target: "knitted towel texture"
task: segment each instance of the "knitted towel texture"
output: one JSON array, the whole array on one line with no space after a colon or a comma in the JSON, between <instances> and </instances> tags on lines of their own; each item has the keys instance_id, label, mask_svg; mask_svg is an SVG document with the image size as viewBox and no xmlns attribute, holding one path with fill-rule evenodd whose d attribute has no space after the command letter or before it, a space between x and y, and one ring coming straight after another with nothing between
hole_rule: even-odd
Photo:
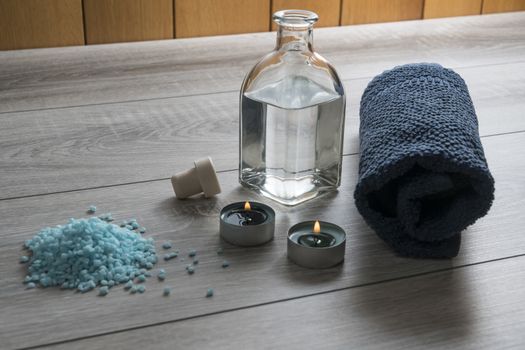
<instances>
[{"instance_id":1,"label":"knitted towel texture","mask_svg":"<svg viewBox=\"0 0 525 350\"><path fill-rule=\"evenodd\" d=\"M359 177L354 196L357 208L368 224L383 240L402 256L433 258L445 258L457 256L460 245L460 232L488 212L494 197L494 181L489 171L479 137L477 118L466 84L458 74L437 64L408 64L382 73L370 82L362 97L360 109L360 154Z\"/></svg>"}]
</instances>

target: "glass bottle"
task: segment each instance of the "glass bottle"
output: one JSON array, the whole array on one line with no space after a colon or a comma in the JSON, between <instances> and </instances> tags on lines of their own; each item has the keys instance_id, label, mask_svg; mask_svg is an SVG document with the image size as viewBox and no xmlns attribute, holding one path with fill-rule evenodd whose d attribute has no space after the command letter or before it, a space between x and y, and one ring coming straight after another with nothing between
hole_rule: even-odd
<instances>
[{"instance_id":1,"label":"glass bottle","mask_svg":"<svg viewBox=\"0 0 525 350\"><path fill-rule=\"evenodd\" d=\"M335 70L327 60L313 51L312 38L313 25L319 18L314 12L300 10L285 10L274 13L273 19L278 25L276 48L260 60L247 75L242 85L240 95L240 153L239 180L241 184L285 205L294 205L316 197L323 192L335 190L340 184L345 113L345 95L343 86Z\"/></svg>"}]
</instances>

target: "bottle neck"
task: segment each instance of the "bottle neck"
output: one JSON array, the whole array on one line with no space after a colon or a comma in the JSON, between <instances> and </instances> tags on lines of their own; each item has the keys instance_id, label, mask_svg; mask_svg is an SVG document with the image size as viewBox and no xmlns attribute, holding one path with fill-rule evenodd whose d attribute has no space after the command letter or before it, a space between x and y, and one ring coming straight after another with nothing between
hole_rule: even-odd
<instances>
[{"instance_id":1,"label":"bottle neck","mask_svg":"<svg viewBox=\"0 0 525 350\"><path fill-rule=\"evenodd\" d=\"M309 26L302 28L295 28L279 25L277 33L277 37L276 50L283 51L309 51L313 52L313 26Z\"/></svg>"}]
</instances>

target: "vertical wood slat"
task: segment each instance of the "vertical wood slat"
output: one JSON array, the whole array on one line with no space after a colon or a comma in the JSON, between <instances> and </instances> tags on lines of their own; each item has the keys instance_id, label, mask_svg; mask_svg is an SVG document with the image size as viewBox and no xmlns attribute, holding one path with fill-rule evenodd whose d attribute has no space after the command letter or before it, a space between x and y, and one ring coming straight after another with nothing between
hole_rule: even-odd
<instances>
[{"instance_id":1,"label":"vertical wood slat","mask_svg":"<svg viewBox=\"0 0 525 350\"><path fill-rule=\"evenodd\" d=\"M270 15L270 0L175 0L175 36L179 38L201 36L269 31Z\"/></svg>"},{"instance_id":2,"label":"vertical wood slat","mask_svg":"<svg viewBox=\"0 0 525 350\"><path fill-rule=\"evenodd\" d=\"M272 13L280 10L289 9L303 9L315 12L319 15L319 20L315 27L325 27L338 26L340 17L341 5L341 0L272 0ZM274 23L272 23L272 30L275 30L278 26Z\"/></svg>"},{"instance_id":3,"label":"vertical wood slat","mask_svg":"<svg viewBox=\"0 0 525 350\"><path fill-rule=\"evenodd\" d=\"M86 33L86 44L93 44L136 41L166 39L173 38L173 0L84 0L84 13Z\"/></svg>"},{"instance_id":4,"label":"vertical wood slat","mask_svg":"<svg viewBox=\"0 0 525 350\"><path fill-rule=\"evenodd\" d=\"M484 0L483 5L482 14L494 13L506 12L517 11L525 11L525 0Z\"/></svg>"},{"instance_id":5,"label":"vertical wood slat","mask_svg":"<svg viewBox=\"0 0 525 350\"><path fill-rule=\"evenodd\" d=\"M63 46L84 44L84 37L81 0L0 0L0 50Z\"/></svg>"},{"instance_id":6,"label":"vertical wood slat","mask_svg":"<svg viewBox=\"0 0 525 350\"><path fill-rule=\"evenodd\" d=\"M423 8L423 0L343 0L342 4L341 25L345 25L371 23L407 20L421 19Z\"/></svg>"},{"instance_id":7,"label":"vertical wood slat","mask_svg":"<svg viewBox=\"0 0 525 350\"><path fill-rule=\"evenodd\" d=\"M424 5L423 19L432 18L436 18L457 16L476 15L481 14L482 0L425 0Z\"/></svg>"}]
</instances>

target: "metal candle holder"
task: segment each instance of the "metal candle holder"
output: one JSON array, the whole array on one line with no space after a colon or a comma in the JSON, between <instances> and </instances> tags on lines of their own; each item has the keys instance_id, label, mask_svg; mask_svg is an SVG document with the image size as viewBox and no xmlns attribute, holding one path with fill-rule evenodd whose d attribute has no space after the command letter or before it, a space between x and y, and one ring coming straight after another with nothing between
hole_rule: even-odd
<instances>
[{"instance_id":1,"label":"metal candle holder","mask_svg":"<svg viewBox=\"0 0 525 350\"><path fill-rule=\"evenodd\" d=\"M237 202L228 205L223 208L220 213L220 235L225 241L238 246L254 246L263 244L273 239L275 226L275 213L272 208L264 204L256 202L248 202L253 212L261 213L263 219L260 223L246 224L237 223L227 218L234 213L243 212L246 202Z\"/></svg>"},{"instance_id":2,"label":"metal candle holder","mask_svg":"<svg viewBox=\"0 0 525 350\"><path fill-rule=\"evenodd\" d=\"M308 246L300 243L301 237L306 235L310 236L314 233L312 229L316 221L306 221L297 224L291 227L288 232L288 243L287 247L289 259L298 265L303 267L316 269L327 268L334 266L344 261L346 241L346 234L342 228L334 224L322 221L318 222L320 225L321 234L325 236L332 236L331 245L323 247Z\"/></svg>"}]
</instances>

